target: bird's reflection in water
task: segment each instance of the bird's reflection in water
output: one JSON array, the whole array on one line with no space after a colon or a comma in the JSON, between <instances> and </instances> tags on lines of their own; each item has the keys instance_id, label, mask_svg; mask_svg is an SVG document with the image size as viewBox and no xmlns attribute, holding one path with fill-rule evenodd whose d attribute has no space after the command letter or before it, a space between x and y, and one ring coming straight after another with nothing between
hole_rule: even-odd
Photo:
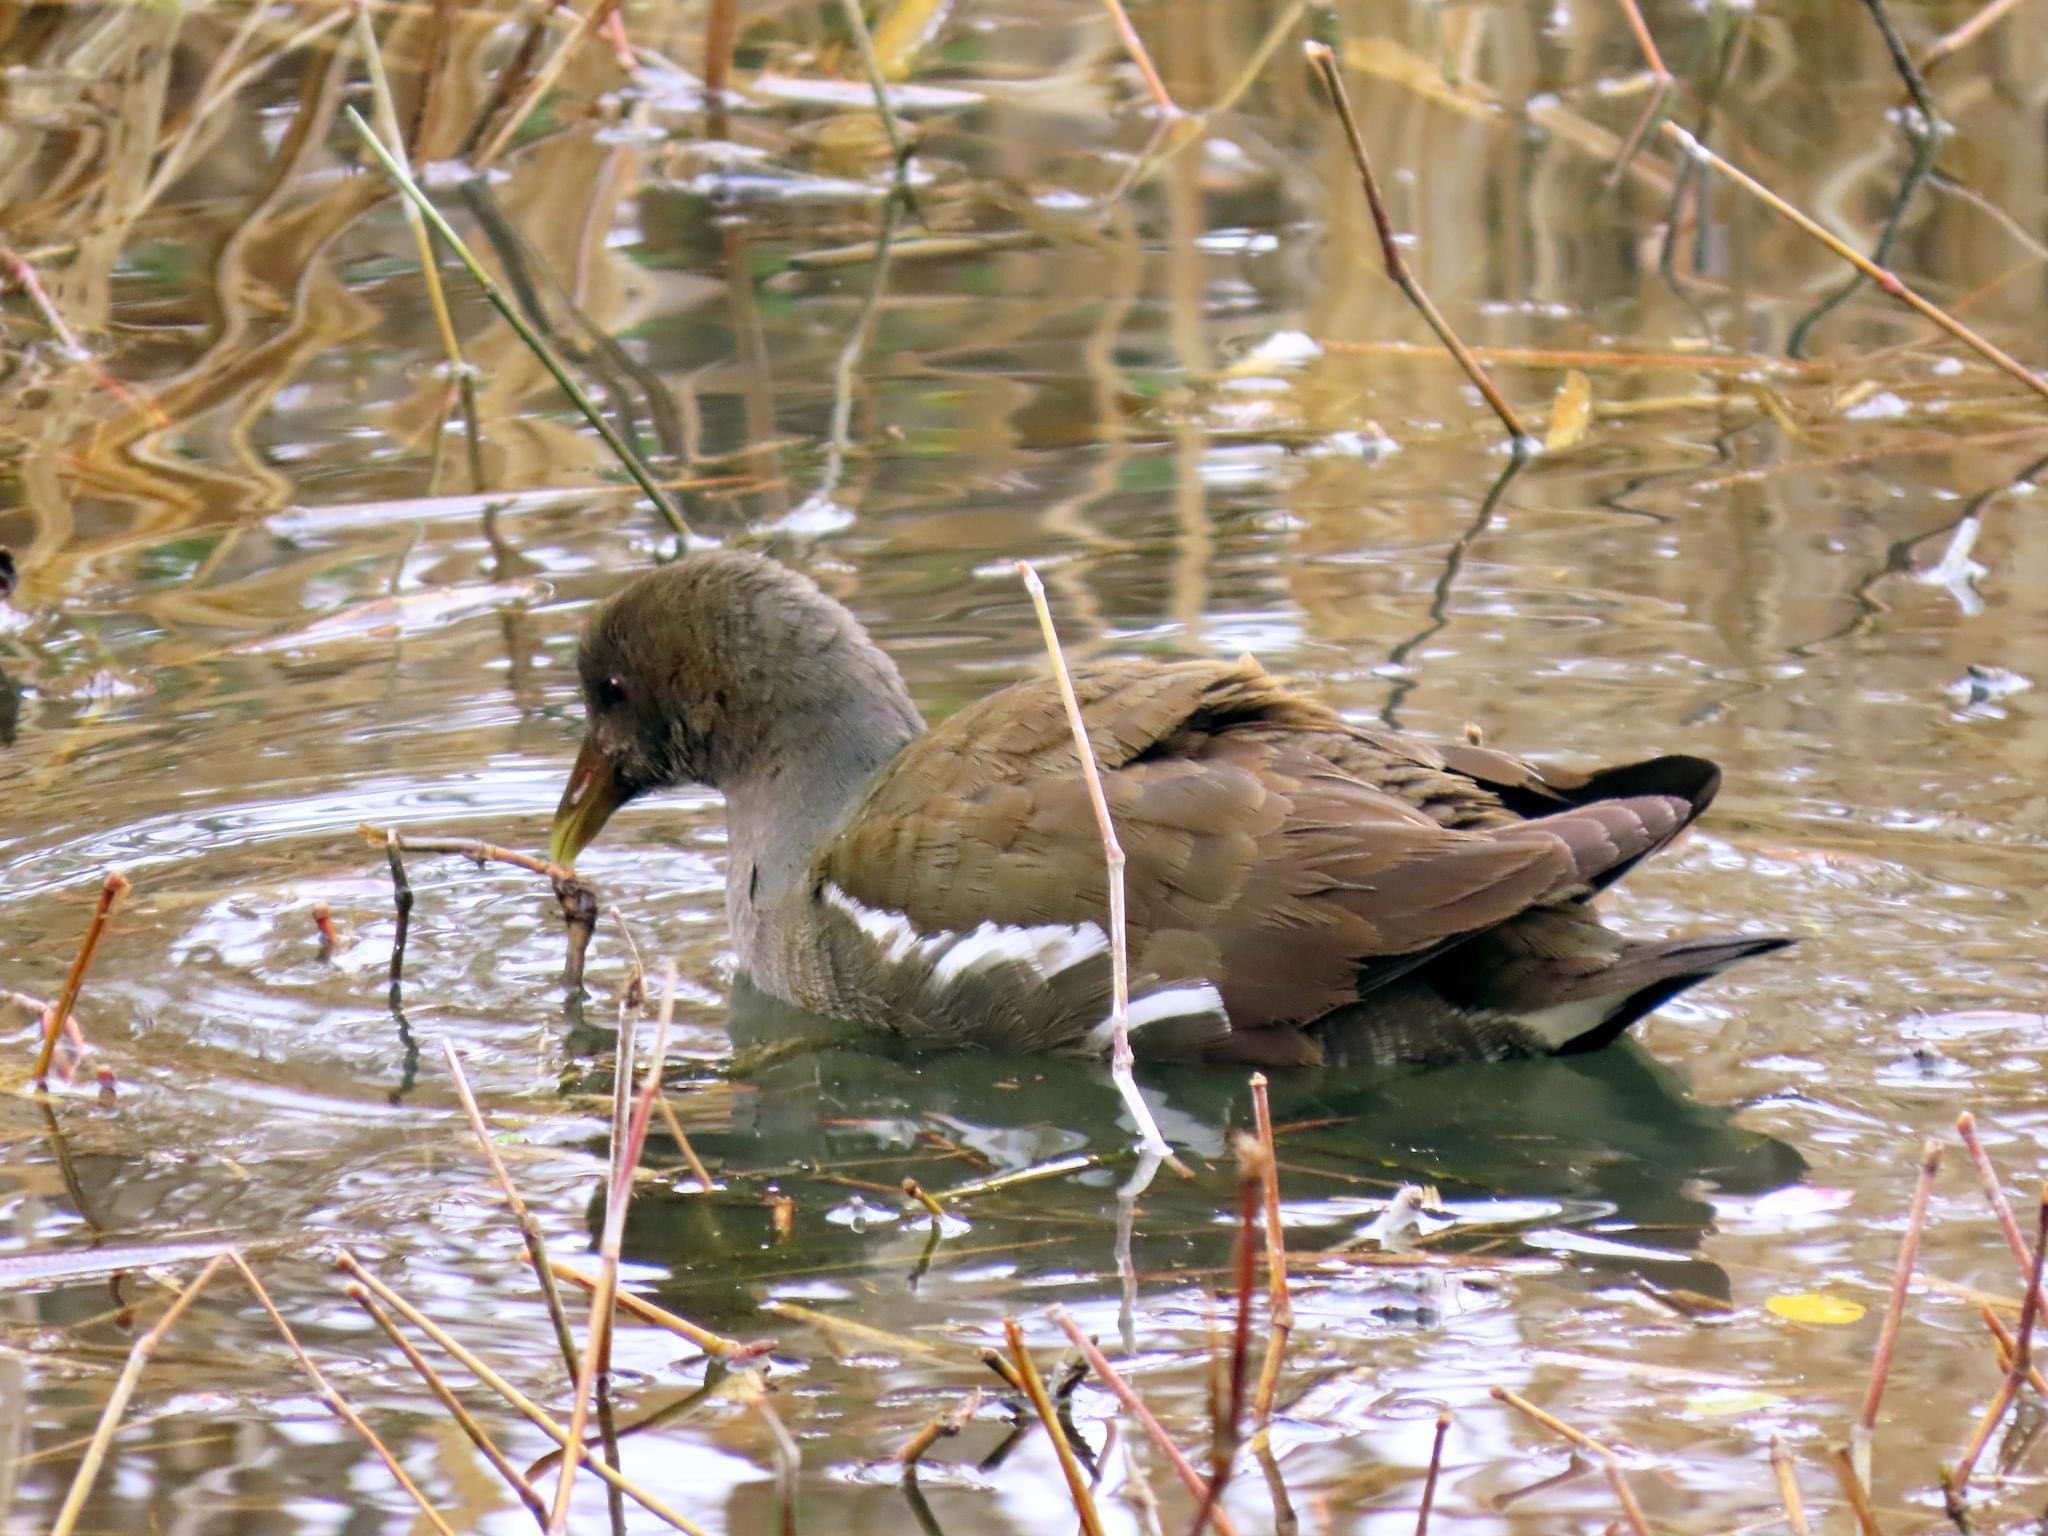
<instances>
[{"instance_id":1,"label":"bird's reflection in water","mask_svg":"<svg viewBox=\"0 0 2048 1536\"><path fill-rule=\"evenodd\" d=\"M730 1014L739 1081L671 1095L700 1154L728 1187L716 1196L637 1194L627 1232L629 1257L670 1269L666 1290L707 1320L748 1316L765 1291L796 1278L910 1270L929 1220L897 1192L907 1176L936 1192L1065 1160L1097 1160L964 1202L979 1263L1001 1249L1019 1284L1037 1275L1102 1273L1112 1283L1114 1186L1129 1175L1131 1135L1105 1067L1092 1061L971 1054L901 1057L740 985ZM1380 1074L1276 1073L1270 1087L1296 1251L1337 1247L1368 1226L1400 1184L1433 1186L1450 1221L1427 1240L1438 1253L1473 1249L1560 1259L1589 1286L1625 1280L1676 1294L1725 1299L1728 1280L1698 1249L1714 1218L1711 1193L1758 1194L1799 1180L1806 1164L1793 1146L1736 1124L1736 1109L1691 1100L1673 1072L1629 1042L1586 1055ZM1182 1067L1140 1074L1164 1131L1200 1167L1193 1181L1162 1175L1145 1195L1134 1246L1140 1275L1192 1275L1225 1263L1232 1234L1218 1216L1231 1208L1230 1133L1251 1126L1246 1074L1238 1068ZM763 1197L771 1187L794 1202L794 1218Z\"/></svg>"}]
</instances>

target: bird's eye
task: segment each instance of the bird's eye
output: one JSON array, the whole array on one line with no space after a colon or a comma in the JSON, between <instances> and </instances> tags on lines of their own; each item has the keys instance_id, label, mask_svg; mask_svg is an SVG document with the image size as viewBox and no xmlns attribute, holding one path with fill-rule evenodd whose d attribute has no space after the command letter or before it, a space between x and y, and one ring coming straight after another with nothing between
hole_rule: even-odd
<instances>
[{"instance_id":1,"label":"bird's eye","mask_svg":"<svg viewBox=\"0 0 2048 1536\"><path fill-rule=\"evenodd\" d=\"M600 708L609 709L618 707L625 699L625 690L622 682L617 676L606 676L598 682L594 690L594 700Z\"/></svg>"}]
</instances>

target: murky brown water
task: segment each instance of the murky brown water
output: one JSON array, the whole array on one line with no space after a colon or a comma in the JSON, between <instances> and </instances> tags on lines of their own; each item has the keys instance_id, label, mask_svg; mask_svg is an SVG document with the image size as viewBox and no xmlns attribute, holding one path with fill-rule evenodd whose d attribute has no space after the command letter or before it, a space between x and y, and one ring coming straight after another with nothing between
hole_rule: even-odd
<instances>
[{"instance_id":1,"label":"murky brown water","mask_svg":"<svg viewBox=\"0 0 2048 1536\"><path fill-rule=\"evenodd\" d=\"M1821 1459L1857 1410L1921 1138L1974 1106L2018 1189L2044 1171L2041 852L2048 569L2028 465L2048 450L2039 402L1867 289L1813 328L1805 365L1782 357L1799 319L1842 281L1836 261L1723 183L1658 267L1673 162L1657 145L1604 185L1647 92L1622 18L1605 4L1317 8L1316 26L1347 40L1362 122L1418 273L1471 343L1543 350L1496 373L1539 430L1569 366L1591 382L1590 429L1505 484L1498 428L1379 271L1357 186L1279 3L1138 4L1170 90L1190 107L1221 99L1272 28L1279 50L1206 136L1111 201L1155 123L1097 4L960 5L941 18L906 90L923 214L937 234L1023 232L986 249L927 250L913 221L887 267L812 258L877 236L888 164L834 6L742 7L741 101L711 124L695 91L700 10L628 15L651 65L629 84L602 45L580 50L532 138L480 189L439 178L442 205L548 324L709 535L761 539L857 607L936 715L1041 663L1013 558L1037 559L1076 652L1259 654L1354 712L1578 763L1672 749L1718 758L1728 785L1704 829L1609 900L1639 930L1797 930L1810 942L1666 1008L1626 1047L1589 1060L1275 1085L1291 1243L1302 1253L1345 1243L1405 1179L1435 1183L1455 1218L1421 1268L1336 1260L1309 1270L1272 1450L1303 1531L1410 1531L1438 1406L1453 1409L1438 1529L1595 1532L1617 1515L1607 1484L1486 1394L1502 1382L1622 1448L1653 1526L1705 1533L1778 1519L1765 1445L1784 1436L1815 1505L1839 1505ZM79 1010L121 1086L0 1099L0 1529L46 1530L157 1279L8 1282L16 1258L224 1233L249 1249L293 1324L459 1530L514 1530L528 1518L347 1300L324 1257L345 1243L544 1400L568 1395L514 1237L454 1109L439 1043L463 1050L527 1196L569 1257L592 1229L623 945L600 930L587 1020L564 1016L554 903L525 875L421 854L401 1019L386 1004L390 886L360 822L538 845L576 740L571 651L584 607L673 543L537 365L449 264L457 330L480 375L482 485L473 482L406 225L333 116L360 73L340 10L6 10L4 231L133 405L67 359L19 292L7 298L0 533L23 577L0 622L0 988L55 995L106 866L135 880ZM1086 1065L806 1055L728 1080L732 1037L772 1037L771 1009L728 1020L717 807L675 796L626 811L583 868L685 980L673 1101L726 1190L708 1199L645 1186L629 1223L630 1282L708 1324L777 1341L774 1406L800 1448L796 1527L810 1533L1037 1530L1072 1518L1044 1435L1017 1439L993 1399L928 1473L920 1512L874 1462L986 1375L971 1357L1014 1314L1053 1361L1052 1303L1139 1355L1132 1372L1184 1443L1207 1445L1205 1368L1228 1235L1224 1133L1249 1117L1240 1075L1183 1071L1147 1080L1203 1177L1155 1183L1135 1218L1136 1309L1120 1319L1114 1188L1130 1165L1106 1076ZM225 1283L196 1306L144 1380L82 1528L252 1532L417 1529L386 1471L317 1404L250 1300ZM1657 4L1648 19L1675 71L1703 67L1739 27L1715 143L1867 249L1910 162L1891 66L1862 6L1759 16ZM2044 42L2016 20L1933 77L1954 130L1902 220L1897 268L2031 363L2041 361ZM1877 1503L1890 1531L1938 1520L1935 1464L1956 1454L1997 1378L1964 1285L2017 1289L1977 1190L1951 1155L1879 1435ZM674 1338L631 1327L617 1345L628 1470L713 1531L766 1532L780 1521L772 1430ZM1093 1384L1073 1399L1114 1530L1144 1530L1134 1466L1184 1529L1181 1490ZM453 157L513 39L457 11L424 121L421 159ZM938 1246L886 1190L909 1172L937 1190L1081 1153L1088 1167L968 1200ZM425 9L378 11L402 115L411 115L433 31ZM953 1352L827 1341L771 1301L824 1310ZM1802 1326L1762 1303L1812 1290L1864 1303L1859 1323ZM841 456L831 453L836 366L874 293ZM1268 1482L1248 1464L1227 1499L1241 1531L1275 1528ZM1916 51L1967 11L1945 4L1901 15ZM330 902L355 943L322 961L309 912ZM3 1044L22 1088L34 1024L10 1007ZM548 1444L475 1398L519 1463ZM1980 579L1942 561L1967 516ZM603 1528L600 1489L584 1478L578 1526ZM2024 1479L1989 1507L2037 1507Z\"/></svg>"}]
</instances>

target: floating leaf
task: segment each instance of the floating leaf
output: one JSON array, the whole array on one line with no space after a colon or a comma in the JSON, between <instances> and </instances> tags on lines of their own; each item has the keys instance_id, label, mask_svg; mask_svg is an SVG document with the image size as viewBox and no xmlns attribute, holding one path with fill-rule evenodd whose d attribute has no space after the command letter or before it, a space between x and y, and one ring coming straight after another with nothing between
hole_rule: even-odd
<instances>
[{"instance_id":1,"label":"floating leaf","mask_svg":"<svg viewBox=\"0 0 2048 1536\"><path fill-rule=\"evenodd\" d=\"M1587 374L1575 369L1567 372L1554 400L1544 444L1546 450L1553 452L1567 450L1579 444L1586 435L1591 415L1592 391Z\"/></svg>"},{"instance_id":2,"label":"floating leaf","mask_svg":"<svg viewBox=\"0 0 2048 1536\"><path fill-rule=\"evenodd\" d=\"M1691 1414L1701 1417L1730 1416L1760 1412L1782 1404L1787 1400L1780 1394L1767 1391L1724 1388L1716 1388L1697 1393L1685 1400L1684 1407Z\"/></svg>"},{"instance_id":3,"label":"floating leaf","mask_svg":"<svg viewBox=\"0 0 2048 1536\"><path fill-rule=\"evenodd\" d=\"M1773 1295L1765 1303L1767 1311L1791 1321L1812 1324L1836 1326L1854 1323L1863 1317L1866 1309L1862 1304L1846 1298L1818 1292Z\"/></svg>"}]
</instances>

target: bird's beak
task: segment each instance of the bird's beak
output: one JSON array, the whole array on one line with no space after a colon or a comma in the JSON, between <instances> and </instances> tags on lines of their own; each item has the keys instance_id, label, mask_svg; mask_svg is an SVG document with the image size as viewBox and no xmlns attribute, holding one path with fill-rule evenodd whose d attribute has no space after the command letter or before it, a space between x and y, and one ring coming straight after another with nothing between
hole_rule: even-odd
<instances>
[{"instance_id":1,"label":"bird's beak","mask_svg":"<svg viewBox=\"0 0 2048 1536\"><path fill-rule=\"evenodd\" d=\"M555 814L551 831L550 862L572 867L576 857L595 837L628 796L611 762L592 737L586 736Z\"/></svg>"}]
</instances>

